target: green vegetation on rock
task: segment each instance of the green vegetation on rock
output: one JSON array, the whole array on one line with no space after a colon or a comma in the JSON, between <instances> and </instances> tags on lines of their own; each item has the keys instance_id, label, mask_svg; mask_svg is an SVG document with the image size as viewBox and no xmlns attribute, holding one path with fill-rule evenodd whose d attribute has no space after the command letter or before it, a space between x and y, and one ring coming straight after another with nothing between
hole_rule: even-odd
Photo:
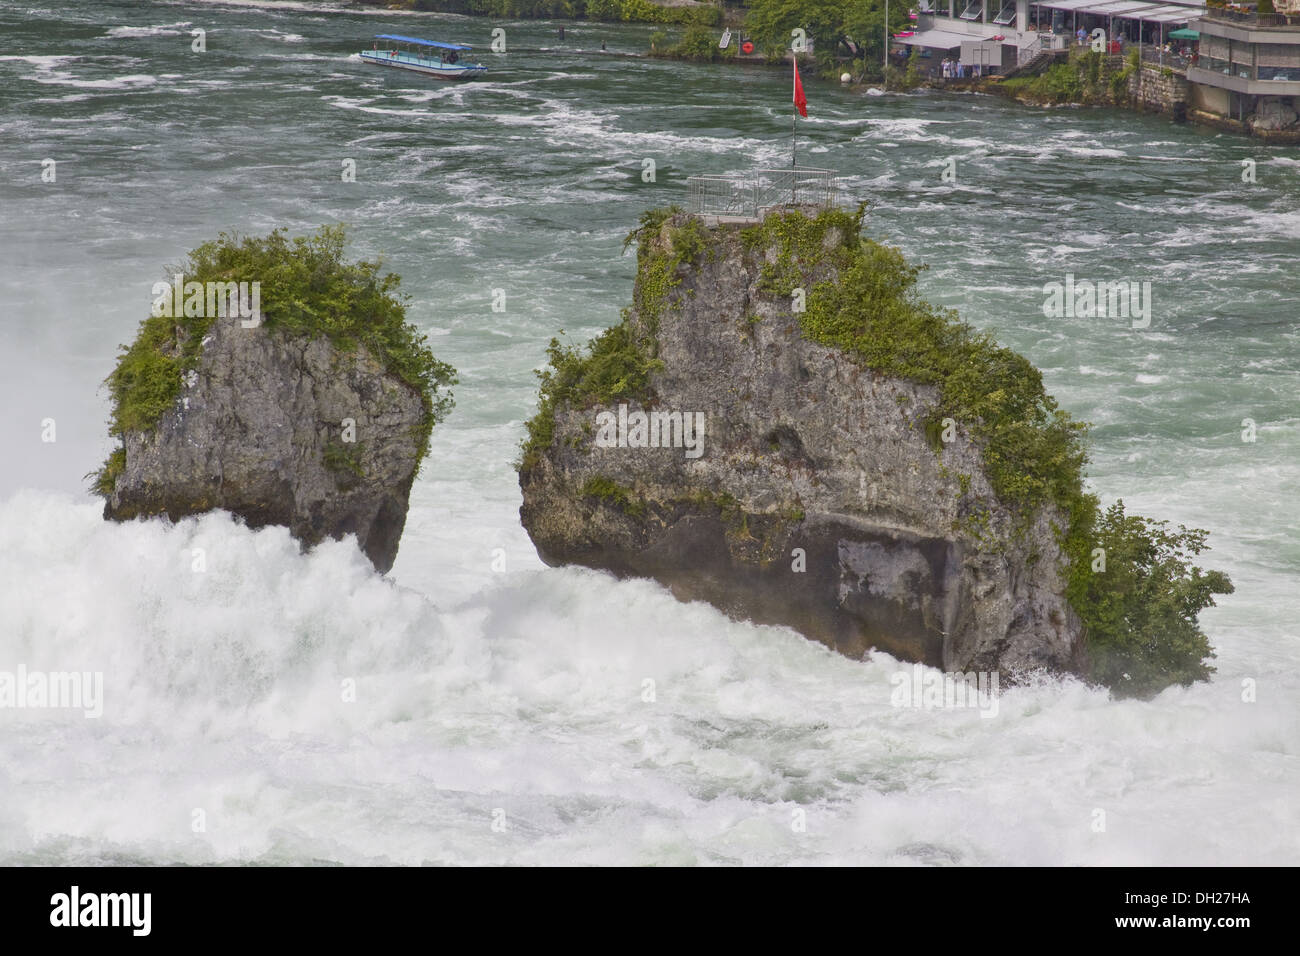
<instances>
[{"instance_id":1,"label":"green vegetation on rock","mask_svg":"<svg viewBox=\"0 0 1300 956\"><path fill-rule=\"evenodd\" d=\"M183 264L168 269L168 278L179 272L187 282L259 282L262 328L268 332L309 339L324 336L344 352L363 345L387 370L419 393L427 416L417 437L420 460L426 455L432 428L449 413L454 402L448 388L456 383L455 370L435 358L419 328L406 321L406 297L398 295L399 276L380 273L380 261L344 262L345 229L327 225L311 236L289 239L282 229L260 239L225 234L194 249ZM203 341L216 316L186 315L177 302L174 316L152 315L141 322L135 341L123 347L116 367L106 380L111 399L110 435L121 439L129 432L152 430L179 398L185 374L198 367ZM93 491L108 496L125 465L125 451L118 447L94 477Z\"/></svg>"},{"instance_id":2,"label":"green vegetation on rock","mask_svg":"<svg viewBox=\"0 0 1300 956\"><path fill-rule=\"evenodd\" d=\"M1085 426L1072 420L1043 389L1041 374L1028 360L960 321L953 311L931 307L915 290L922 268L909 265L898 250L859 237L864 206L855 213L827 209L812 219L796 212L770 215L763 223L741 230L741 241L754 255L775 247L778 251L776 264L763 263L759 288L786 299L797 285L809 284L806 309L797 315L806 338L851 354L865 366L886 375L939 387L940 399L925 424L928 437L937 438L946 417L968 428L982 447L989 480L1000 499L1027 510L1052 500L1068 514L1080 491L1084 453L1080 439Z\"/></svg>"},{"instance_id":3,"label":"green vegetation on rock","mask_svg":"<svg viewBox=\"0 0 1300 956\"><path fill-rule=\"evenodd\" d=\"M329 441L323 449L323 463L326 469L341 475L350 475L357 478L365 478L362 463L364 448L364 443Z\"/></svg>"},{"instance_id":4,"label":"green vegetation on rock","mask_svg":"<svg viewBox=\"0 0 1300 956\"><path fill-rule=\"evenodd\" d=\"M709 239L700 220L693 217L686 219L670 229L667 250L660 249L655 241L660 235L666 222L681 213L680 208L675 206L643 213L639 227L624 238L624 251L633 243L637 244L638 273L634 291L634 306L644 328L653 335L657 331L659 319L666 304L670 290L680 284L679 267L709 252ZM653 339L648 344L653 351L655 344Z\"/></svg>"},{"instance_id":5,"label":"green vegetation on rock","mask_svg":"<svg viewBox=\"0 0 1300 956\"><path fill-rule=\"evenodd\" d=\"M125 447L119 446L112 451L104 465L97 471L88 476L94 479L91 489L93 493L106 497L114 491L118 477L125 471L126 457Z\"/></svg>"},{"instance_id":6,"label":"green vegetation on rock","mask_svg":"<svg viewBox=\"0 0 1300 956\"><path fill-rule=\"evenodd\" d=\"M538 373L541 382L538 413L526 424L528 436L523 444L519 469L525 472L538 462L542 451L550 447L554 439L555 413L563 407L585 408L643 396L647 393L650 372L659 365L638 340L625 313L622 322L602 333L590 342L585 350L561 345L558 339L552 339L547 349L550 367Z\"/></svg>"},{"instance_id":7,"label":"green vegetation on rock","mask_svg":"<svg viewBox=\"0 0 1300 956\"><path fill-rule=\"evenodd\" d=\"M1180 526L1178 532L1167 531L1168 523L1126 514L1122 500L1095 517L1090 536L1094 552L1075 555L1076 573L1071 573L1066 598L1088 626L1084 650L1087 675L1127 696L1147 697L1172 684L1189 685L1194 681L1207 679L1214 669L1205 660L1215 656L1197 621L1199 611L1215 604L1214 595L1233 593L1234 587L1225 573L1198 569L1189 560L1206 549L1207 531Z\"/></svg>"},{"instance_id":8,"label":"green vegetation on rock","mask_svg":"<svg viewBox=\"0 0 1300 956\"><path fill-rule=\"evenodd\" d=\"M581 491L582 496L612 503L627 514L637 516L643 514L646 508L645 503L630 490L603 476L595 476L585 482Z\"/></svg>"},{"instance_id":9,"label":"green vegetation on rock","mask_svg":"<svg viewBox=\"0 0 1300 956\"><path fill-rule=\"evenodd\" d=\"M642 215L639 227L625 238L624 250L635 241L638 246L638 275L634 289L634 301L640 321L640 332L632 326L629 311L625 311L620 322L593 339L585 349L563 345L554 337L546 348L550 366L537 374L541 380L538 413L529 421L518 467L524 472L533 466L553 441L555 413L562 408L582 409L649 397L649 375L660 366L654 333L671 289L680 283L679 266L706 252L706 235L700 222L694 218L670 232L668 252L658 249L654 241L670 218L682 211L676 207L648 211Z\"/></svg>"}]
</instances>

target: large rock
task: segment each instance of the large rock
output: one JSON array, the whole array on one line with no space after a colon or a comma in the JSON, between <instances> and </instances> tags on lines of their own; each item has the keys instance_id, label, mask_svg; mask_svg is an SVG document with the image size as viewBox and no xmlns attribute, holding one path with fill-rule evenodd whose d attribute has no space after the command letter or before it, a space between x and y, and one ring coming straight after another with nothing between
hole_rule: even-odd
<instances>
[{"instance_id":1,"label":"large rock","mask_svg":"<svg viewBox=\"0 0 1300 956\"><path fill-rule=\"evenodd\" d=\"M1280 99L1266 99L1262 100L1249 121L1251 128L1258 130L1270 131L1286 129L1296 124L1298 117L1296 111Z\"/></svg>"},{"instance_id":2,"label":"large rock","mask_svg":"<svg viewBox=\"0 0 1300 956\"><path fill-rule=\"evenodd\" d=\"M388 372L364 347L342 352L323 337L296 339L263 327L243 328L238 318L218 318L208 332L197 367L187 375L179 399L152 430L125 433L126 463L106 501L105 518L120 520L164 514L174 519L214 509L225 509L245 519L249 526L284 525L306 546L352 533L378 571L388 571L395 559L421 451L419 434L426 417L419 392Z\"/></svg>"},{"instance_id":3,"label":"large rock","mask_svg":"<svg viewBox=\"0 0 1300 956\"><path fill-rule=\"evenodd\" d=\"M937 397L935 388L873 373L842 352L806 339L788 301L763 290L763 264L776 262L777 249L747 253L735 228L716 227L708 235L708 252L681 266L653 322L633 309L631 327L654 339L662 366L652 373L646 402L629 402L628 414L648 408L663 412L704 413L706 426L701 455L689 458L684 448L598 447L601 414L618 407L555 408L553 441L523 462L521 519L545 562L572 563L657 579L683 599L705 599L738 618L788 625L855 658L873 647L949 670L1001 671L1009 679L1030 669L1069 670L1076 664L1081 624L1065 600L1055 525L1066 526L1061 514L1048 505L1020 530L1010 509L994 504L985 526L973 519L973 503L995 501L979 448L958 424L955 440L933 447L923 424ZM670 243L669 230L683 223L680 215L665 223L658 242Z\"/></svg>"}]
</instances>

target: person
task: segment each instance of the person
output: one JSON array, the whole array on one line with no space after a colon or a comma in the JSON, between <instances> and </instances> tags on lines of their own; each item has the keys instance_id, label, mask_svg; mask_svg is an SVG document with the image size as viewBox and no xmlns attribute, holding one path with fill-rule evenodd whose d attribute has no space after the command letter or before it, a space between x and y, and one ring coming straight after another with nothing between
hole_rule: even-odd
<instances>
[{"instance_id":1,"label":"person","mask_svg":"<svg viewBox=\"0 0 1300 956\"><path fill-rule=\"evenodd\" d=\"M1084 46L1087 38L1087 32L1081 25L1076 32L1077 42L1079 46Z\"/></svg>"},{"instance_id":2,"label":"person","mask_svg":"<svg viewBox=\"0 0 1300 956\"><path fill-rule=\"evenodd\" d=\"M941 63L941 76L945 79L950 78L950 66L948 58L945 56Z\"/></svg>"}]
</instances>

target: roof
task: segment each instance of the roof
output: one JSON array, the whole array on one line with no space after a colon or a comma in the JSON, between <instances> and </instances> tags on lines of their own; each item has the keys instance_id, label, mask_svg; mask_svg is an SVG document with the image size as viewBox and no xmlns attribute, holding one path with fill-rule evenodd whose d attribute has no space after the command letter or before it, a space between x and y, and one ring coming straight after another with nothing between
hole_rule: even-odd
<instances>
[{"instance_id":1,"label":"roof","mask_svg":"<svg viewBox=\"0 0 1300 956\"><path fill-rule=\"evenodd\" d=\"M892 37L894 41L902 44L940 49L949 49L960 47L963 41L980 41L982 37L966 34L962 34L936 29L920 31L909 37Z\"/></svg>"},{"instance_id":2,"label":"roof","mask_svg":"<svg viewBox=\"0 0 1300 956\"><path fill-rule=\"evenodd\" d=\"M451 50L471 50L472 46L460 44L452 44L398 35L393 35L384 34L380 35L375 35L375 39L386 39L425 46Z\"/></svg>"},{"instance_id":3,"label":"roof","mask_svg":"<svg viewBox=\"0 0 1300 956\"><path fill-rule=\"evenodd\" d=\"M1155 2L1151 0L1130 0L1126 2L1119 0L1041 0L1041 6L1059 10L1135 19L1161 23L1178 23L1191 21L1204 14L1204 6L1179 3Z\"/></svg>"}]
</instances>

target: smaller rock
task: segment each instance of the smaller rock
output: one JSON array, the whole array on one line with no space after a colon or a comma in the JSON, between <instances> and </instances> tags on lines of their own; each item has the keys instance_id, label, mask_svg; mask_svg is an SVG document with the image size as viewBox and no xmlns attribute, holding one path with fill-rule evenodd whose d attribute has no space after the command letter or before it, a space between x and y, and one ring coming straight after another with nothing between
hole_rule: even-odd
<instances>
[{"instance_id":1,"label":"smaller rock","mask_svg":"<svg viewBox=\"0 0 1300 956\"><path fill-rule=\"evenodd\" d=\"M123 441L97 476L96 489L106 500L104 518L119 521L162 514L174 520L215 509L229 510L253 528L281 524L306 546L351 534L379 572L393 565L406 518L409 494L434 424L450 409L451 397L436 391L455 382L454 370L433 358L420 331L405 322L405 306L392 293L398 277L377 275L378 262L344 263L342 228L326 227L312 238L289 241L279 230L267 238L240 240L225 236L194 251L183 275L196 290L245 275L261 291L258 322L224 307L210 314L199 293L181 312L157 306L107 382L114 397L112 432ZM257 276L276 276L264 286Z\"/></svg>"}]
</instances>

